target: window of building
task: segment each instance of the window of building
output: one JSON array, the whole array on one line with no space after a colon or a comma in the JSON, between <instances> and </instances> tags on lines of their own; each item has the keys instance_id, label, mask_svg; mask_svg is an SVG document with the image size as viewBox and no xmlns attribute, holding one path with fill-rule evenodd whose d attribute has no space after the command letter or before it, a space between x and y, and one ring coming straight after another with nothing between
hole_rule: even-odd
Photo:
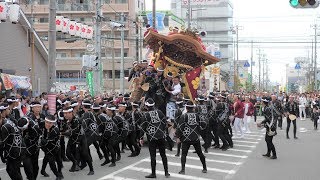
<instances>
[{"instance_id":1,"label":"window of building","mask_svg":"<svg viewBox=\"0 0 320 180\"><path fill-rule=\"evenodd\" d=\"M84 76L85 78L84 73L80 73L80 72L81 71L57 71L56 73L56 77L59 78L77 78L79 77L79 73L80 75L80 78L84 78Z\"/></svg>"},{"instance_id":2,"label":"window of building","mask_svg":"<svg viewBox=\"0 0 320 180\"><path fill-rule=\"evenodd\" d=\"M129 2L126 0L115 0L115 3L118 4L124 4Z\"/></svg>"},{"instance_id":3,"label":"window of building","mask_svg":"<svg viewBox=\"0 0 320 180\"><path fill-rule=\"evenodd\" d=\"M65 53L56 53L56 57L59 58L66 58L67 56L67 54Z\"/></svg>"},{"instance_id":4,"label":"window of building","mask_svg":"<svg viewBox=\"0 0 320 180\"><path fill-rule=\"evenodd\" d=\"M74 56L77 57L81 57L86 54L83 52L77 52L79 53L74 53Z\"/></svg>"},{"instance_id":5,"label":"window of building","mask_svg":"<svg viewBox=\"0 0 320 180\"><path fill-rule=\"evenodd\" d=\"M49 0L40 0L39 4L44 5L48 5L49 4Z\"/></svg>"},{"instance_id":6,"label":"window of building","mask_svg":"<svg viewBox=\"0 0 320 180\"><path fill-rule=\"evenodd\" d=\"M119 70L115 70L115 79L120 79L120 71ZM106 74L108 78L112 79L113 78L112 75L112 70L107 71L107 74ZM128 77L129 75L129 70L124 70L124 77Z\"/></svg>"},{"instance_id":7,"label":"window of building","mask_svg":"<svg viewBox=\"0 0 320 180\"><path fill-rule=\"evenodd\" d=\"M106 4L110 4L110 1L112 0L104 0L105 5Z\"/></svg>"},{"instance_id":8,"label":"window of building","mask_svg":"<svg viewBox=\"0 0 320 180\"><path fill-rule=\"evenodd\" d=\"M48 23L48 20L50 19L46 18L40 18L39 21L41 23Z\"/></svg>"}]
</instances>

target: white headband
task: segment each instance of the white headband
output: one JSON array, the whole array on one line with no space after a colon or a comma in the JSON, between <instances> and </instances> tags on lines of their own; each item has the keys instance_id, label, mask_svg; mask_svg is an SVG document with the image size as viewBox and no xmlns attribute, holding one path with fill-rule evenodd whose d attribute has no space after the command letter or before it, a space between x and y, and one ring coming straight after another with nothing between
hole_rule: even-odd
<instances>
[{"instance_id":1,"label":"white headband","mask_svg":"<svg viewBox=\"0 0 320 180\"><path fill-rule=\"evenodd\" d=\"M100 108L105 108L106 106L106 104L102 105L100 105Z\"/></svg>"},{"instance_id":2,"label":"white headband","mask_svg":"<svg viewBox=\"0 0 320 180\"><path fill-rule=\"evenodd\" d=\"M184 102L182 101L176 101L176 104L180 104Z\"/></svg>"},{"instance_id":3,"label":"white headband","mask_svg":"<svg viewBox=\"0 0 320 180\"><path fill-rule=\"evenodd\" d=\"M8 106L0 106L0 110L4 110L10 107Z\"/></svg>"},{"instance_id":4,"label":"white headband","mask_svg":"<svg viewBox=\"0 0 320 180\"><path fill-rule=\"evenodd\" d=\"M138 106L140 105L132 102L132 106Z\"/></svg>"},{"instance_id":5,"label":"white headband","mask_svg":"<svg viewBox=\"0 0 320 180\"><path fill-rule=\"evenodd\" d=\"M91 104L89 103L82 103L82 105L87 106L91 106Z\"/></svg>"},{"instance_id":6,"label":"white headband","mask_svg":"<svg viewBox=\"0 0 320 180\"><path fill-rule=\"evenodd\" d=\"M127 107L127 105L125 104L120 104L117 106L122 107Z\"/></svg>"},{"instance_id":7,"label":"white headband","mask_svg":"<svg viewBox=\"0 0 320 180\"><path fill-rule=\"evenodd\" d=\"M64 104L70 103L70 101L66 101L62 104L66 105Z\"/></svg>"},{"instance_id":8,"label":"white headband","mask_svg":"<svg viewBox=\"0 0 320 180\"><path fill-rule=\"evenodd\" d=\"M78 106L80 104L76 103L74 103L69 106L73 107Z\"/></svg>"},{"instance_id":9,"label":"white headband","mask_svg":"<svg viewBox=\"0 0 320 180\"><path fill-rule=\"evenodd\" d=\"M32 104L34 105L30 105L30 107L42 107L42 105L40 104Z\"/></svg>"},{"instance_id":10,"label":"white headband","mask_svg":"<svg viewBox=\"0 0 320 180\"><path fill-rule=\"evenodd\" d=\"M46 118L45 117L45 121L51 122L54 123L56 122L56 118L55 120L50 120Z\"/></svg>"},{"instance_id":11,"label":"white headband","mask_svg":"<svg viewBox=\"0 0 320 180\"><path fill-rule=\"evenodd\" d=\"M73 112L73 108L70 108L66 110L63 110L63 113Z\"/></svg>"},{"instance_id":12,"label":"white headband","mask_svg":"<svg viewBox=\"0 0 320 180\"><path fill-rule=\"evenodd\" d=\"M97 110L101 109L100 105L99 107L92 106L91 109L96 110Z\"/></svg>"},{"instance_id":13,"label":"white headband","mask_svg":"<svg viewBox=\"0 0 320 180\"><path fill-rule=\"evenodd\" d=\"M194 103L193 105L187 105L187 104L184 106L189 107L195 107Z\"/></svg>"},{"instance_id":14,"label":"white headband","mask_svg":"<svg viewBox=\"0 0 320 180\"><path fill-rule=\"evenodd\" d=\"M115 111L119 109L116 109L116 107L110 107L112 108L108 107L107 106L107 110Z\"/></svg>"},{"instance_id":15,"label":"white headband","mask_svg":"<svg viewBox=\"0 0 320 180\"><path fill-rule=\"evenodd\" d=\"M10 98L6 100L9 102L18 102L18 99L13 100L13 99Z\"/></svg>"},{"instance_id":16,"label":"white headband","mask_svg":"<svg viewBox=\"0 0 320 180\"><path fill-rule=\"evenodd\" d=\"M149 106L154 106L155 104L156 103L149 104L151 103L145 102L145 105L151 107Z\"/></svg>"}]
</instances>

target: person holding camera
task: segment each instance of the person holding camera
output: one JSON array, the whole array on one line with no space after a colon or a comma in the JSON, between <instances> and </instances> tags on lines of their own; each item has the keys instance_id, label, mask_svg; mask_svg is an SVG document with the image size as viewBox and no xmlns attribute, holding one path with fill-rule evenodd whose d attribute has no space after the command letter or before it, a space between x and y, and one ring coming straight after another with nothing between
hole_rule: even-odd
<instances>
[{"instance_id":1,"label":"person holding camera","mask_svg":"<svg viewBox=\"0 0 320 180\"><path fill-rule=\"evenodd\" d=\"M263 125L266 129L266 132L265 139L267 146L267 153L262 156L267 157L271 159L277 159L277 156L275 147L273 143L273 137L277 134L276 130L277 124L277 118L275 117L275 113L273 109L270 107L269 106L269 98L265 97L261 100L262 102L263 114L265 118L266 119L259 123L257 123L258 128L259 127L263 127ZM272 151L272 155L271 157L271 153Z\"/></svg>"}]
</instances>

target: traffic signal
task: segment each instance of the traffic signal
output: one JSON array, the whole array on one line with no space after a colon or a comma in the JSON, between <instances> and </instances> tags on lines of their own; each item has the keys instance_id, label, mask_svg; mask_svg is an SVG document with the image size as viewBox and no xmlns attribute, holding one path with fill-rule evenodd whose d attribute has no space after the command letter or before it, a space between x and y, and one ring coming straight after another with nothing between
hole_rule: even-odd
<instances>
[{"instance_id":1,"label":"traffic signal","mask_svg":"<svg viewBox=\"0 0 320 180\"><path fill-rule=\"evenodd\" d=\"M289 0L290 5L294 8L317 8L319 5L319 0Z\"/></svg>"}]
</instances>

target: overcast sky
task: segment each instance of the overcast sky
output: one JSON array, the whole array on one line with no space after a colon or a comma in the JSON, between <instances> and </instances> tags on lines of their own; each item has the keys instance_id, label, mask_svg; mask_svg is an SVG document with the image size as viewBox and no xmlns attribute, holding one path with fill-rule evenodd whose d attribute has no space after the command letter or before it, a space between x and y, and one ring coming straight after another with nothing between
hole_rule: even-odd
<instances>
[{"instance_id":1,"label":"overcast sky","mask_svg":"<svg viewBox=\"0 0 320 180\"><path fill-rule=\"evenodd\" d=\"M243 28L239 33L239 40L247 42L252 41L250 40L261 42L278 42L305 41L303 42L311 41L314 30L309 26L315 23L316 18L319 14L320 7L317 9L295 9L290 6L288 0L233 0L234 10L234 22ZM292 67L295 67L294 57L303 56L311 56L311 44L305 44L271 43L260 43L258 44L254 44L254 61L258 60L257 59L258 46L265 53L267 58L270 63L270 77L272 81L281 82L285 80L285 65L288 64ZM239 60L250 60L251 52L250 44L239 43ZM157 0L157 9L162 10L170 10L170 0ZM146 0L147 9L152 10L152 0ZM254 76L257 75L257 65L254 69Z\"/></svg>"}]
</instances>

